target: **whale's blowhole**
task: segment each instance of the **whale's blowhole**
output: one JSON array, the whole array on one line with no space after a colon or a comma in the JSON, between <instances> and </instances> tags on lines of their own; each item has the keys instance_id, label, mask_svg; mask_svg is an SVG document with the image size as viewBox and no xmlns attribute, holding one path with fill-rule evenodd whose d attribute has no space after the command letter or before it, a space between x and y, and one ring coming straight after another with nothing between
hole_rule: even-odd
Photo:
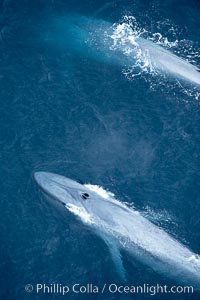
<instances>
[{"instance_id":1,"label":"whale's blowhole","mask_svg":"<svg viewBox=\"0 0 200 300\"><path fill-rule=\"evenodd\" d=\"M85 192L81 194L82 199L86 200L90 197L88 193Z\"/></svg>"}]
</instances>

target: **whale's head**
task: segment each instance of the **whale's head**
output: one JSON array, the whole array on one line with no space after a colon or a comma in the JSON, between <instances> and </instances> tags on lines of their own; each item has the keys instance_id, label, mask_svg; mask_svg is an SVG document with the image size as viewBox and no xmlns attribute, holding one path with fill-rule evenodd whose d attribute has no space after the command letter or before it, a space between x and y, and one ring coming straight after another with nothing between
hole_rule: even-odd
<instances>
[{"instance_id":1,"label":"whale's head","mask_svg":"<svg viewBox=\"0 0 200 300\"><path fill-rule=\"evenodd\" d=\"M86 203L86 201L90 200L91 195L91 191L88 189L83 185L75 181L70 179L63 176L52 173L46 172L35 172L33 176L36 182L39 186L42 191L53 199L66 206L71 205L77 205L80 207L85 207Z\"/></svg>"},{"instance_id":2,"label":"whale's head","mask_svg":"<svg viewBox=\"0 0 200 300\"><path fill-rule=\"evenodd\" d=\"M81 218L82 221L91 224L96 224L100 221L101 225L104 221L113 225L114 223L111 213L108 213L106 207L112 210L113 206L112 202L107 200L107 198L88 187L68 178L54 173L46 172L35 172L33 175L35 181L43 192L56 204L57 203L65 207L69 211Z\"/></svg>"}]
</instances>

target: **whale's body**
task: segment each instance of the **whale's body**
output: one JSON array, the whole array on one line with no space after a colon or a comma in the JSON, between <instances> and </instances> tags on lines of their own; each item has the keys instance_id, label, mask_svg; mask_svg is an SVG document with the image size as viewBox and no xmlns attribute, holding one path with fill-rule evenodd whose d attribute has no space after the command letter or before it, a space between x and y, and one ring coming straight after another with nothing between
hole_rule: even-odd
<instances>
[{"instance_id":1,"label":"whale's body","mask_svg":"<svg viewBox=\"0 0 200 300\"><path fill-rule=\"evenodd\" d=\"M181 77L181 78L194 83L200 85L200 75L199 70L198 68L187 61L179 57L168 50L158 45L151 41L143 39L144 38L139 38L135 40L144 53L146 50L146 52L151 62L154 66L155 68L164 72L170 73L177 77Z\"/></svg>"},{"instance_id":2,"label":"whale's body","mask_svg":"<svg viewBox=\"0 0 200 300\"><path fill-rule=\"evenodd\" d=\"M169 75L173 75L174 78L179 78L196 85L200 85L200 74L198 68L186 60L183 59L174 54L169 50L161 46L150 40L144 38L139 35L134 34L129 25L124 23L114 26L108 21L80 16L75 16L73 17L61 18L55 22L53 39L57 46L62 44L66 51L72 49L74 53L78 53L82 56L94 59L103 63L118 65L129 68L133 66L140 55L141 64L141 68L148 59L148 64L153 66L154 70L166 73ZM118 47L113 47L116 43ZM52 36L52 31L49 35Z\"/></svg>"},{"instance_id":3,"label":"whale's body","mask_svg":"<svg viewBox=\"0 0 200 300\"><path fill-rule=\"evenodd\" d=\"M181 280L199 287L200 283L200 264L198 256L163 230L152 223L145 218L138 212L130 208L116 200L106 199L95 192L80 184L72 180L56 174L43 172L37 172L33 175L37 183L45 193L62 204L70 211L76 214L100 235L106 242L110 248L119 271L124 273L123 265L121 259L120 253L118 249L122 248L144 263L149 265L157 271L164 272L176 278L181 276Z\"/></svg>"}]
</instances>

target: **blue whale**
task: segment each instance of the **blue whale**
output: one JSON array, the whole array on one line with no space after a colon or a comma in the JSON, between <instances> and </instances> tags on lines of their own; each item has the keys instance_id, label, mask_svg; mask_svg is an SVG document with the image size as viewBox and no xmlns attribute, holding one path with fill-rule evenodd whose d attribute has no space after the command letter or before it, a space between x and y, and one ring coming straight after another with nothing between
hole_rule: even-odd
<instances>
[{"instance_id":1,"label":"blue whale","mask_svg":"<svg viewBox=\"0 0 200 300\"><path fill-rule=\"evenodd\" d=\"M150 40L145 39L139 35L137 36L130 35L118 37L119 42L117 48L113 48L114 42L113 38L116 28L109 22L99 19L80 16L61 18L56 19L49 35L49 39L57 46L59 45L65 48L66 51L70 49L75 53L79 53L81 56L91 58L104 63L129 67L133 66L139 54L141 59L146 59L155 71L159 71L180 79L187 81L196 85L200 85L200 75L199 70L196 66L172 53L172 52ZM131 33L131 29L128 24L122 23L117 26L117 31L129 30Z\"/></svg>"},{"instance_id":2,"label":"blue whale","mask_svg":"<svg viewBox=\"0 0 200 300\"><path fill-rule=\"evenodd\" d=\"M34 175L35 180L41 189L55 201L59 203L66 209L78 217L81 221L85 223L101 237L104 239L110 250L118 271L122 278L126 278L126 272L123 265L122 257L120 251L122 249L126 251L136 258L149 266L158 272L168 274L175 279L180 280L184 282L189 283L198 288L200 287L200 261L199 256L195 254L189 249L171 236L162 229L158 227L145 218L138 212L128 207L119 201L111 198L106 198L84 185L65 177L53 173L43 172L36 172Z\"/></svg>"}]
</instances>

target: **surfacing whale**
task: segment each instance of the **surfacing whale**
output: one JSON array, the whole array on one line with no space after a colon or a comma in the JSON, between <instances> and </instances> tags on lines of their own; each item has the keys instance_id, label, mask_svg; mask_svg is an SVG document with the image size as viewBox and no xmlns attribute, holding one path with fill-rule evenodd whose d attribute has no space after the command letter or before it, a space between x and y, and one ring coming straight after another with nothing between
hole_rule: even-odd
<instances>
[{"instance_id":1,"label":"surfacing whale","mask_svg":"<svg viewBox=\"0 0 200 300\"><path fill-rule=\"evenodd\" d=\"M101 237L104 239L110 250L118 271L122 278L126 278L126 272L123 265L122 257L120 251L122 249L126 251L141 262L148 265L157 272L164 273L178 281L189 283L198 289L200 286L200 263L199 256L195 254L189 249L171 236L162 229L158 227L145 218L138 212L128 207L119 201L111 198L106 198L102 196L83 185L63 176L52 173L44 172L35 172L34 178L40 188L54 200L62 205L66 209L78 217L81 221L85 223Z\"/></svg>"},{"instance_id":2,"label":"surfacing whale","mask_svg":"<svg viewBox=\"0 0 200 300\"><path fill-rule=\"evenodd\" d=\"M141 66L147 64L152 67L155 71L159 71L173 76L173 78L181 79L196 85L200 85L200 77L199 68L195 66L188 61L180 57L163 47L148 39L143 38L140 34L135 35L130 25L125 23L113 24L107 21L95 18L91 18L82 16L71 16L67 17L62 17L56 20L49 36L51 36L50 40L55 41L56 46L61 45L67 50L72 49L74 53L78 53L89 58L94 59L103 63L118 65L125 67L132 67L138 58L141 60ZM117 47L113 46L117 43Z\"/></svg>"}]
</instances>

